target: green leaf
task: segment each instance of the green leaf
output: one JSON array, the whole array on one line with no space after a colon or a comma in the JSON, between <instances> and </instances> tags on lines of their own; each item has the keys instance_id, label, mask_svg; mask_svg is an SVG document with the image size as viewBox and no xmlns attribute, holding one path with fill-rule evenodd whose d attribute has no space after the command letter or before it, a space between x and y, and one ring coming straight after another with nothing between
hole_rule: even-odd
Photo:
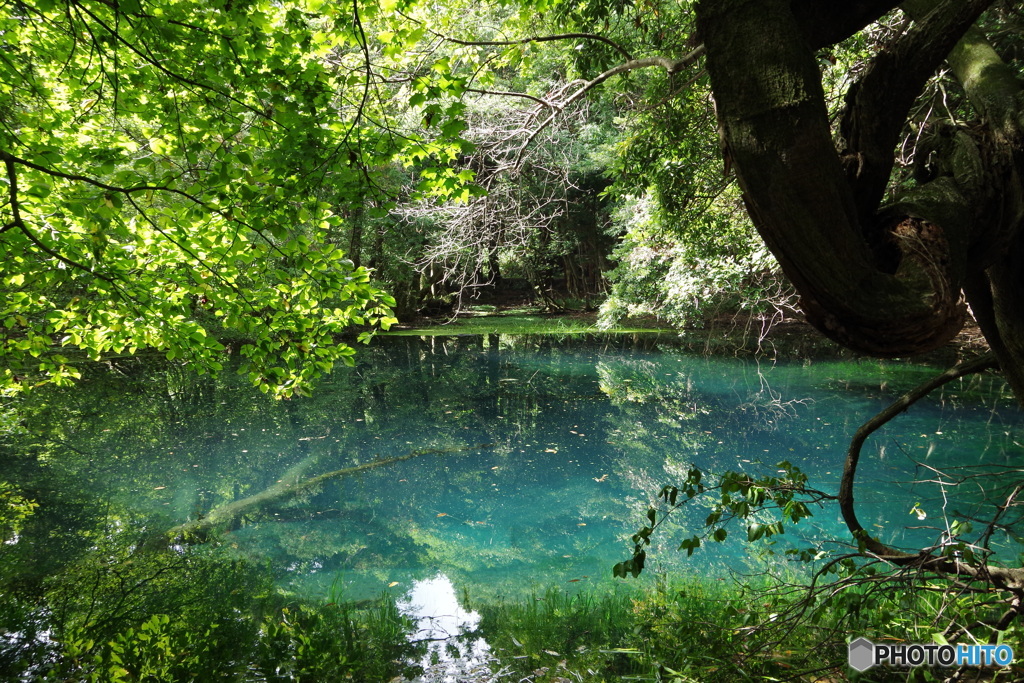
<instances>
[{"instance_id":1,"label":"green leaf","mask_svg":"<svg viewBox=\"0 0 1024 683\"><path fill-rule=\"evenodd\" d=\"M695 536L689 539L684 539L680 545L678 550L686 550L688 557L692 555L695 549L699 548L701 545L701 540Z\"/></svg>"},{"instance_id":2,"label":"green leaf","mask_svg":"<svg viewBox=\"0 0 1024 683\"><path fill-rule=\"evenodd\" d=\"M38 199L44 199L49 196L52 190L48 185L37 184L30 187L25 193Z\"/></svg>"}]
</instances>

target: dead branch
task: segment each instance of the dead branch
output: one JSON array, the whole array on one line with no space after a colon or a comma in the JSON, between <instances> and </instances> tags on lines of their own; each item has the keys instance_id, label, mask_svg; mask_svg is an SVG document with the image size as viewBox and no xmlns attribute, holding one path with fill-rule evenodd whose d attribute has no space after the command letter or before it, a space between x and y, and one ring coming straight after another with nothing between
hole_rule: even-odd
<instances>
[{"instance_id":1,"label":"dead branch","mask_svg":"<svg viewBox=\"0 0 1024 683\"><path fill-rule=\"evenodd\" d=\"M663 57L653 57L641 59L632 59L624 63L612 67L589 81L583 81L581 86L564 100L557 102L550 115L528 137L523 143L516 159L516 165L520 162L525 151L537 136L549 125L553 122L560 112L581 98L592 89L614 76L636 70L651 67L660 67L664 69L671 75L693 63L705 53L704 45L700 45L678 61Z\"/></svg>"},{"instance_id":2,"label":"dead branch","mask_svg":"<svg viewBox=\"0 0 1024 683\"><path fill-rule=\"evenodd\" d=\"M936 548L927 548L913 554L891 548L869 534L860 523L855 512L853 488L856 472L863 444L871 434L937 388L961 377L998 367L995 357L992 353L961 363L906 393L859 428L852 439L848 450L838 496L841 513L848 529L856 540L863 553L878 558L898 567L915 567L942 575L951 575L987 583L997 588L1010 590L1019 594L1024 592L1024 568L1006 568L965 562L958 558L935 554Z\"/></svg>"},{"instance_id":3,"label":"dead branch","mask_svg":"<svg viewBox=\"0 0 1024 683\"><path fill-rule=\"evenodd\" d=\"M515 40L495 41L478 41L459 39L431 31L429 32L435 36L445 41L464 46L506 46L525 45L530 43L580 39L602 42L610 46L628 60L633 59L629 52L616 42L604 36L587 33L573 33L533 36Z\"/></svg>"},{"instance_id":4,"label":"dead branch","mask_svg":"<svg viewBox=\"0 0 1024 683\"><path fill-rule=\"evenodd\" d=\"M292 498L315 489L327 481L352 475L430 454L446 454L491 448L493 444L479 444L459 448L437 449L432 448L415 450L405 455L381 459L355 466L339 469L303 480L296 478L295 468L287 475L259 493L216 507L204 516L177 526L167 532L167 537L174 542L182 542L191 544L207 542L214 530L234 528L244 516L269 506Z\"/></svg>"}]
</instances>

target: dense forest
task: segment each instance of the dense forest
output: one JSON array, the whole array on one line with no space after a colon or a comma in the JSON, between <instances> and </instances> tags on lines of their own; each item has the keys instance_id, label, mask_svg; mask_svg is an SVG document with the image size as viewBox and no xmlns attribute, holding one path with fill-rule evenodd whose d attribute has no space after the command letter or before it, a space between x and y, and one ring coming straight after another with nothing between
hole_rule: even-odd
<instances>
[{"instance_id":1,"label":"dense forest","mask_svg":"<svg viewBox=\"0 0 1024 683\"><path fill-rule=\"evenodd\" d=\"M788 317L863 357L910 359L945 347L968 325L977 327L986 348L910 391L852 434L838 493L824 492L790 463L765 478L693 468L659 491L615 576L640 576L651 539L671 512L699 498L712 501L701 533L676 541L687 554L725 537L731 523L752 542L779 536L823 500L836 501L851 545L826 560L792 620L805 626L823 579L910 593L912 585L982 597L982 611L942 622L942 640L999 643L1012 636L1024 604L1024 568L991 560L985 544L995 529L1012 533L1024 487L1016 464L978 482L989 504L972 521L987 533L969 542L953 529L942 546L907 550L887 546L858 519L854 501L861 447L871 434L937 388L969 375L997 371L1024 405L1024 7L1008 0L866 0L832 4L813 0L471 0L213 0L11 0L0 8L0 159L4 164L0 203L0 434L17 432L19 403L35 392L74 386L97 362L143 355L215 377L230 366L261 392L283 399L310 396L337 365L349 365L378 332L428 316L450 319L475 306L530 304L552 314L588 313L607 329L628 318L648 317L681 331L739 315L764 329ZM9 542L34 511L33 495L0 481L0 532ZM238 568L203 568L218 582ZM164 546L183 537L178 526L161 537ZM308 615L325 632L338 624Z\"/></svg>"},{"instance_id":2,"label":"dense forest","mask_svg":"<svg viewBox=\"0 0 1024 683\"><path fill-rule=\"evenodd\" d=\"M682 327L720 304L759 311L799 309L821 332L852 348L880 356L910 356L946 343L964 325L965 298L1012 385L1019 388L1016 279L1012 265L1019 208L1016 9L999 3L936 4L866 2L849 9L821 10L813 2L754 8L746 3L600 3L572 6L546 2L434 5L399 3L266 5L12 4L5 9L4 111L5 387L66 380L77 372L67 355L46 353L54 343L93 358L151 348L214 372L232 337L255 383L282 394L300 391L351 350L334 340L347 329L368 332L420 311L457 309L487 294L518 292L553 309L600 307L604 320L647 311Z\"/></svg>"}]
</instances>

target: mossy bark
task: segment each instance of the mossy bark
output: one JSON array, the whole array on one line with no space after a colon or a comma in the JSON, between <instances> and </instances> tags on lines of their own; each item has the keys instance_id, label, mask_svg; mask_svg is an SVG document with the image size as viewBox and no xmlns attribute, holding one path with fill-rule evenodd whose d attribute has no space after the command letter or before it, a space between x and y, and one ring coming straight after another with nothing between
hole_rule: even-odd
<instances>
[{"instance_id":1,"label":"mossy bark","mask_svg":"<svg viewBox=\"0 0 1024 683\"><path fill-rule=\"evenodd\" d=\"M947 62L961 84L979 118L979 130L974 135L975 145L954 145L949 155L949 167L956 182L971 189L971 206L974 222L967 253L970 283L965 289L968 300L1009 384L1020 402L1024 405L1024 88L1014 72L1000 57L977 28L970 27L949 53ZM902 5L917 21L945 10L944 6L934 0L910 0Z\"/></svg>"},{"instance_id":2,"label":"mossy bark","mask_svg":"<svg viewBox=\"0 0 1024 683\"><path fill-rule=\"evenodd\" d=\"M946 342L961 329L964 311L959 301L959 282L953 282L948 244L925 221L909 226L904 219L886 221L885 229L873 230L861 226L863 211L833 140L816 57L786 0L704 0L698 8L699 27L707 49L707 60L726 154L735 170L754 224L801 295L803 309L812 324L842 345L879 356L897 356L930 351ZM885 232L903 225L906 247L898 258L902 271L880 263L866 236Z\"/></svg>"},{"instance_id":3,"label":"mossy bark","mask_svg":"<svg viewBox=\"0 0 1024 683\"><path fill-rule=\"evenodd\" d=\"M833 139L815 52L821 37L829 35L829 12L808 14L790 0L703 0L697 7L698 27L705 46L727 167L734 168L753 222L800 294L807 319L829 337L849 348L880 357L917 355L941 346L961 329L965 312L963 293L965 287L976 315L989 321L982 326L1017 397L1024 402L1024 283L1022 221L1024 214L1024 146L1021 142L1020 84L971 26L992 0L914 1L915 24L878 56L848 95L839 144ZM897 141L916 96L943 60L948 60L978 112L980 120L970 127L955 126L941 148L941 172L888 205L884 204ZM876 13L885 3L864 3Z\"/></svg>"}]
</instances>

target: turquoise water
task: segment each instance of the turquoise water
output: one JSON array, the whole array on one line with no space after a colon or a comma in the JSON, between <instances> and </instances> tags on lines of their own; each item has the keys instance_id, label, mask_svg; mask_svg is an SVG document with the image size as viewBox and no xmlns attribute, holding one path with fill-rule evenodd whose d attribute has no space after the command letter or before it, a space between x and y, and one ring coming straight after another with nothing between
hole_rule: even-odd
<instances>
[{"instance_id":1,"label":"turquoise water","mask_svg":"<svg viewBox=\"0 0 1024 683\"><path fill-rule=\"evenodd\" d=\"M858 426L900 394L938 370L899 362L820 360L780 363L689 355L661 338L554 338L482 336L380 339L361 351L355 368L341 368L310 398L275 402L235 379L198 379L179 369L128 363L95 372L74 390L37 395L19 408L24 452L34 453L34 472L79 508L50 513L68 539L90 514L159 531L204 515L217 506L256 494L286 477L304 477L422 451L407 460L327 482L295 499L252 511L208 551L270 564L280 588L304 596L357 601L388 592L410 605L429 588L464 598L522 597L556 584L569 590L613 588L611 567L631 554L630 536L644 524L644 514L662 486L679 482L693 464L712 473L738 469L756 476L777 471L777 462L788 460L808 473L810 486L835 493L848 440ZM1019 465L1024 423L1000 379L974 376L955 383L895 420L867 443L858 484L860 521L887 542L912 548L938 541L954 513L980 513L983 496L975 485L954 485L954 468L994 469ZM739 529L724 544L711 544L688 559L675 549L683 537L700 531L707 504L696 500L656 533L648 571L727 578L734 573L788 570L780 555L764 556L764 543L748 547ZM830 548L847 539L831 506L788 532L776 550L788 543ZM1015 556L1010 539L997 531L992 546Z\"/></svg>"}]
</instances>

